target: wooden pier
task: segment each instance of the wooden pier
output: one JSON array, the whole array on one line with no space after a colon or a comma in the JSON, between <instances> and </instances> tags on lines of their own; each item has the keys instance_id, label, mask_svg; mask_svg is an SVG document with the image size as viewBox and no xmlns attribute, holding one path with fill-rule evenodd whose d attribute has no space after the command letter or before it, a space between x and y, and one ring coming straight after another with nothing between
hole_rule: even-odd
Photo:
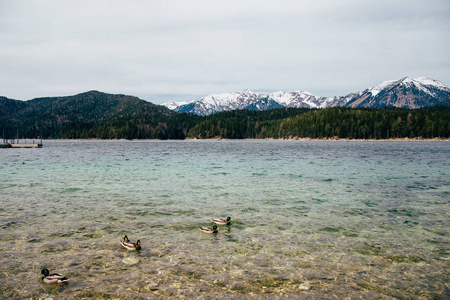
<instances>
[{"instance_id":1,"label":"wooden pier","mask_svg":"<svg viewBox=\"0 0 450 300\"><path fill-rule=\"evenodd\" d=\"M30 141L25 139L26 140L22 140L16 139L18 140L8 140L10 141L5 140L4 139L2 144L0 144L0 148L42 148L43 146L42 140L36 141L36 143L34 139L30 144Z\"/></svg>"}]
</instances>

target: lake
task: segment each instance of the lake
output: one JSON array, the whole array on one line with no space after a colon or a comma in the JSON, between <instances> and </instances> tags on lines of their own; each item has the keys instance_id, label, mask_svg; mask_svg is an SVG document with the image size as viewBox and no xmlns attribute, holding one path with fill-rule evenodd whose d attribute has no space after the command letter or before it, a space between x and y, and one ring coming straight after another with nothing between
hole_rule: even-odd
<instances>
[{"instance_id":1,"label":"lake","mask_svg":"<svg viewBox=\"0 0 450 300\"><path fill-rule=\"evenodd\" d=\"M42 149L0 149L0 294L7 299L38 298L138 298L157 299L172 298L237 299L284 298L321 299L363 298L380 299L449 299L450 142L348 141L187 140L183 141L45 141ZM44 284L38 275L43 267L66 275L71 282L63 286ZM212 225L211 218L224 218L228 216L234 220L230 226L221 226L218 234L201 234L199 227ZM127 251L120 246L120 239L125 235L142 243L142 251Z\"/></svg>"}]
</instances>

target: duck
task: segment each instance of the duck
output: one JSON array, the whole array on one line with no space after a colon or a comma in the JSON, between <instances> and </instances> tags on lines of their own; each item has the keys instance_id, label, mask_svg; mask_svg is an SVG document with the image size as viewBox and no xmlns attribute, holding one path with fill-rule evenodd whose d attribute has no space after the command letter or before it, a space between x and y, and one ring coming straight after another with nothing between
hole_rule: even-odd
<instances>
[{"instance_id":1,"label":"duck","mask_svg":"<svg viewBox=\"0 0 450 300\"><path fill-rule=\"evenodd\" d=\"M126 234L121 240L121 244L125 249L130 250L139 250L143 249L141 247L140 239L139 241L138 239L136 243L131 242L127 236Z\"/></svg>"},{"instance_id":2,"label":"duck","mask_svg":"<svg viewBox=\"0 0 450 300\"><path fill-rule=\"evenodd\" d=\"M43 275L42 279L44 283L54 283L61 284L61 285L66 283L70 280L67 278L63 275L59 273L54 273L50 274L49 270L46 268L44 268L39 275Z\"/></svg>"},{"instance_id":3,"label":"duck","mask_svg":"<svg viewBox=\"0 0 450 300\"><path fill-rule=\"evenodd\" d=\"M233 219L230 218L232 217L227 217L226 221L225 219L212 219L212 222L219 225L230 225L233 220Z\"/></svg>"},{"instance_id":4,"label":"duck","mask_svg":"<svg viewBox=\"0 0 450 300\"><path fill-rule=\"evenodd\" d=\"M216 224L212 228L206 227L200 227L200 229L199 230L204 233L217 233L219 229Z\"/></svg>"},{"instance_id":5,"label":"duck","mask_svg":"<svg viewBox=\"0 0 450 300\"><path fill-rule=\"evenodd\" d=\"M121 240L121 243L126 242L124 243L129 242L129 240L126 234Z\"/></svg>"}]
</instances>

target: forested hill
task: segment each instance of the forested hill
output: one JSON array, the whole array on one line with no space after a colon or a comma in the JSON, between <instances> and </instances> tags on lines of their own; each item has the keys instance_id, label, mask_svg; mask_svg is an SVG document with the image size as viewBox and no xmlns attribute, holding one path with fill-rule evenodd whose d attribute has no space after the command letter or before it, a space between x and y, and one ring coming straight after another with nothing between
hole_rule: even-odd
<instances>
[{"instance_id":1,"label":"forested hill","mask_svg":"<svg viewBox=\"0 0 450 300\"><path fill-rule=\"evenodd\" d=\"M35 99L28 101L21 101L0 97L0 133L5 133L5 138L15 138L18 132L20 138L54 138L87 139L93 138L104 139L174 139L197 138L203 139L218 138L234 139L255 138L287 139L292 138L340 138L363 139L410 138L450 138L450 106L440 106L417 109L335 107L320 109L298 108L282 108L265 111L239 110L218 113L205 117L175 112L132 96L107 94L94 91L73 96Z\"/></svg>"},{"instance_id":2,"label":"forested hill","mask_svg":"<svg viewBox=\"0 0 450 300\"><path fill-rule=\"evenodd\" d=\"M29 101L22 101L9 99L4 97L0 97L0 130L5 130L5 137L9 138L16 137L18 131L20 137L36 137L41 135L45 138L56 138L60 137L61 129L73 123L85 123L93 125L105 124L119 120L134 120L141 123L158 122L176 113L162 106L156 105L133 96L110 94L94 91L89 92L78 94L73 96L37 98Z\"/></svg>"}]
</instances>

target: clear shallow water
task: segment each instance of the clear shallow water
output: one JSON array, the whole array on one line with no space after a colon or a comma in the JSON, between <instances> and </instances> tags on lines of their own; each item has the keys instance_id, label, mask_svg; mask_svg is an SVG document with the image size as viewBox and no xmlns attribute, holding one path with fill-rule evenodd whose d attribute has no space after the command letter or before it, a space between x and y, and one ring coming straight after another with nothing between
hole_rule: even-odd
<instances>
[{"instance_id":1,"label":"clear shallow water","mask_svg":"<svg viewBox=\"0 0 450 300\"><path fill-rule=\"evenodd\" d=\"M334 141L46 141L42 149L1 149L0 155L0 294L6 298L52 297L93 298L261 298L395 298L424 299L449 297L450 144L446 142L356 142ZM38 274L43 267L63 273L72 280L64 287L41 284ZM219 235L200 234L198 227L211 224L210 218L231 216L235 221L231 226L220 226ZM119 240L125 234L142 242L143 251L129 252L120 247ZM301 289L309 284L310 290Z\"/></svg>"}]
</instances>

